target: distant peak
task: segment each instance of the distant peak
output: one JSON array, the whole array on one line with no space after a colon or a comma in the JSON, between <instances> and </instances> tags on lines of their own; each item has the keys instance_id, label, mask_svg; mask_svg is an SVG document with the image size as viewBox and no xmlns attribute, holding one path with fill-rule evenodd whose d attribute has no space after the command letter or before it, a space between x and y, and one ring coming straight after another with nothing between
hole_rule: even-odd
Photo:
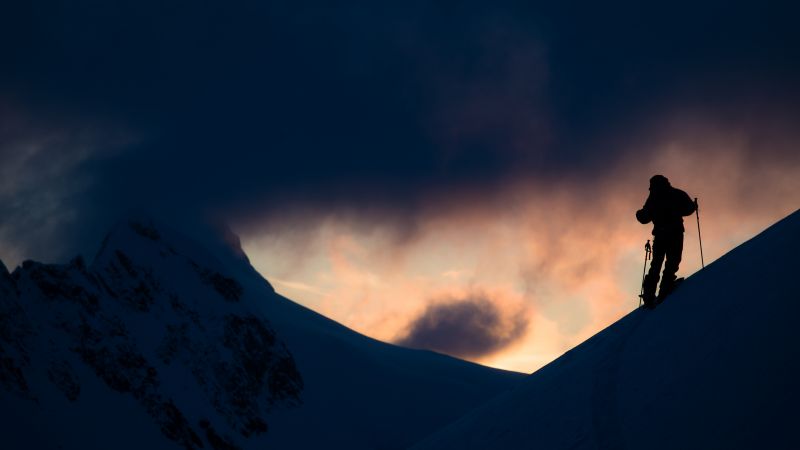
<instances>
[{"instance_id":1,"label":"distant peak","mask_svg":"<svg viewBox=\"0 0 800 450\"><path fill-rule=\"evenodd\" d=\"M257 277L264 280L251 265L249 259L242 248L240 239L224 222L218 221L189 220L185 219L174 223L157 220L146 214L133 214L117 221L105 236L93 262L102 264L102 260L113 257L116 250L135 253L144 252L171 254L179 253L206 266L226 267L239 273Z\"/></svg>"},{"instance_id":2,"label":"distant peak","mask_svg":"<svg viewBox=\"0 0 800 450\"><path fill-rule=\"evenodd\" d=\"M224 243L228 244L231 251L249 264L250 264L250 260L244 251L241 245L241 241L240 237L236 234L224 223L220 223L218 226L219 231Z\"/></svg>"}]
</instances>

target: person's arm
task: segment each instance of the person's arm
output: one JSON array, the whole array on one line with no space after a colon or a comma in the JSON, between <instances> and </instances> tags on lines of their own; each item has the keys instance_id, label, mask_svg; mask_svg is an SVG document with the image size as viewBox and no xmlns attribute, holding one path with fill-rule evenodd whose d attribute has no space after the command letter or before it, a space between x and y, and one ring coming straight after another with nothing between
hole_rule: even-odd
<instances>
[{"instance_id":1,"label":"person's arm","mask_svg":"<svg viewBox=\"0 0 800 450\"><path fill-rule=\"evenodd\" d=\"M692 214L696 211L697 207L696 203L692 199L685 191L681 191L681 212L683 216L688 216Z\"/></svg>"},{"instance_id":2,"label":"person's arm","mask_svg":"<svg viewBox=\"0 0 800 450\"><path fill-rule=\"evenodd\" d=\"M636 213L636 217L638 221L642 224L646 224L652 221L652 203L651 196L648 197L642 209L638 210Z\"/></svg>"}]
</instances>

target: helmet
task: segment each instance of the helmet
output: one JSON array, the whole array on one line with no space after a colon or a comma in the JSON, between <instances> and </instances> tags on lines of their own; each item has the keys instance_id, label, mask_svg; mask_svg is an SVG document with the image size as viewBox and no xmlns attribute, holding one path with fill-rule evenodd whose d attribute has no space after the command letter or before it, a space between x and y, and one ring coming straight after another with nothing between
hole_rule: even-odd
<instances>
[{"instance_id":1,"label":"helmet","mask_svg":"<svg viewBox=\"0 0 800 450\"><path fill-rule=\"evenodd\" d=\"M669 180L665 176L658 174L650 178L650 189L658 189L668 187L670 186Z\"/></svg>"}]
</instances>

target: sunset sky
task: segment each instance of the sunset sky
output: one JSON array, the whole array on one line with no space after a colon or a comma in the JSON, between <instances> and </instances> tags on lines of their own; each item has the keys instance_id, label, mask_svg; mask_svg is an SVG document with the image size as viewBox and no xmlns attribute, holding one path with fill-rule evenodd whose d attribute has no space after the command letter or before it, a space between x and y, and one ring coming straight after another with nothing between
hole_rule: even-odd
<instances>
[{"instance_id":1,"label":"sunset sky","mask_svg":"<svg viewBox=\"0 0 800 450\"><path fill-rule=\"evenodd\" d=\"M435 349L489 365L531 372L636 307L648 228L633 217L646 198L649 177L659 172L699 201L706 264L800 206L800 29L795 25L799 7L787 2L673 2L648 6L638 2L382 2L260 1L198 2L30 0L0 7L0 259L12 267L25 259L64 261L79 252L92 256L107 227L130 210L145 211L168 222L185 223L209 217L228 223L240 236L251 261L279 292L371 337L412 346ZM695 217L687 218L682 276L700 268Z\"/></svg>"}]
</instances>

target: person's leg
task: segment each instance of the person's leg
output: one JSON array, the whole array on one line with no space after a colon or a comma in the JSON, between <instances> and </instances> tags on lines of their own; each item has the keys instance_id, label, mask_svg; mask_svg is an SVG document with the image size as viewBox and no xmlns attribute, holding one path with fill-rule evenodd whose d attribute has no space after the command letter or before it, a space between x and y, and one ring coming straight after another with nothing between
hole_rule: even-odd
<instances>
[{"instance_id":1,"label":"person's leg","mask_svg":"<svg viewBox=\"0 0 800 450\"><path fill-rule=\"evenodd\" d=\"M650 268L645 278L643 286L643 298L646 303L655 299L656 288L658 284L661 269L665 256L664 237L659 235L653 237L652 258Z\"/></svg>"},{"instance_id":2,"label":"person's leg","mask_svg":"<svg viewBox=\"0 0 800 450\"><path fill-rule=\"evenodd\" d=\"M666 258L663 275L659 292L659 296L662 298L669 294L673 288L677 273L682 257L683 237L683 233L676 233L670 236L664 249Z\"/></svg>"}]
</instances>

